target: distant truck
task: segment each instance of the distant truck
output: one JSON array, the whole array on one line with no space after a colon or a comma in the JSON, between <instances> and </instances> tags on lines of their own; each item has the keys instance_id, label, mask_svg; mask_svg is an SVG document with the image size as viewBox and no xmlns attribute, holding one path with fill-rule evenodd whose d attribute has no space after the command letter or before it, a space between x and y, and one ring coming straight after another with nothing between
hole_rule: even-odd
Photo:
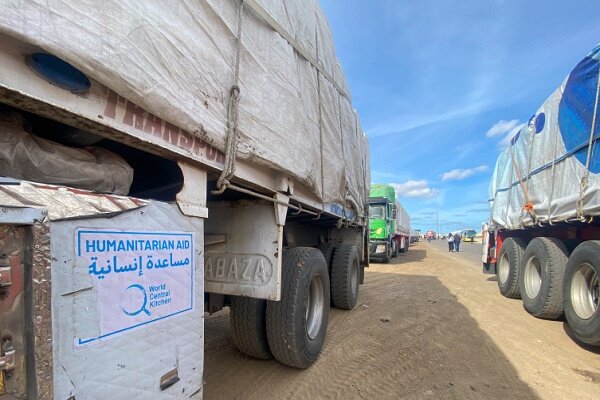
<instances>
[{"instance_id":1,"label":"distant truck","mask_svg":"<svg viewBox=\"0 0 600 400\"><path fill-rule=\"evenodd\" d=\"M386 263L390 262L391 258L397 257L399 252L404 253L409 250L410 226L410 218L407 212L396 199L395 191L392 186L383 184L372 184L370 192L369 199L370 255L370 259L376 260L380 260Z\"/></svg>"},{"instance_id":2,"label":"distant truck","mask_svg":"<svg viewBox=\"0 0 600 400\"><path fill-rule=\"evenodd\" d=\"M420 241L421 237L421 231L419 230L412 230L411 232L410 239L410 243L415 243Z\"/></svg>"},{"instance_id":3,"label":"distant truck","mask_svg":"<svg viewBox=\"0 0 600 400\"><path fill-rule=\"evenodd\" d=\"M425 239L430 240L436 240L437 236L435 232L431 230L430 230L425 233Z\"/></svg>"},{"instance_id":4,"label":"distant truck","mask_svg":"<svg viewBox=\"0 0 600 400\"><path fill-rule=\"evenodd\" d=\"M521 298L525 309L535 317L547 319L561 319L563 314L574 337L589 345L600 346L600 211L600 154L597 147L600 136L600 86L599 81L600 45L581 61L563 82L513 138L509 146L498 158L489 190L490 220L483 228L483 268L485 273L496 273L500 292L507 298Z\"/></svg>"}]
</instances>

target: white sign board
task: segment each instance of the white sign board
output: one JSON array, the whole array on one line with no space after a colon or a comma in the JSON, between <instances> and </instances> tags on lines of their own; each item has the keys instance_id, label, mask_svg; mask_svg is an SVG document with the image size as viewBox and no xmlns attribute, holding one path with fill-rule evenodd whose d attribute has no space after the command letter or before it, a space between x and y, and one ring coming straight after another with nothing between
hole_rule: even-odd
<instances>
[{"instance_id":1,"label":"white sign board","mask_svg":"<svg viewBox=\"0 0 600 400\"><path fill-rule=\"evenodd\" d=\"M138 232L79 229L77 233L77 248L78 256L86 259L88 266L87 272L91 278L97 295L98 307L100 318L100 333L97 337L76 338L76 345L83 345L109 337L190 311L194 310L194 234L182 232Z\"/></svg>"}]
</instances>

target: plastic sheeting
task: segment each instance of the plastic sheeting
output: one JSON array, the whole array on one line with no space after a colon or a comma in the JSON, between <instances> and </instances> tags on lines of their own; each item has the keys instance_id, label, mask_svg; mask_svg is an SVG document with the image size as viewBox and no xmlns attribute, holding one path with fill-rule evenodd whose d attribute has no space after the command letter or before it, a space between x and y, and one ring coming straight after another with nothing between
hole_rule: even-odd
<instances>
[{"instance_id":1,"label":"plastic sheeting","mask_svg":"<svg viewBox=\"0 0 600 400\"><path fill-rule=\"evenodd\" d=\"M226 107L229 90L233 84L239 0L192 0L143 2L135 0L78 1L52 0L7 0L0 3L0 32L38 46L64 59L89 76L152 113L196 135L223 151L226 135ZM368 164L363 162L368 153L358 119L353 115L344 74L336 58L331 31L316 0L254 0L245 6L243 16L240 80L241 89L238 156L286 173L300 181L325 202L336 202L353 207L366 203L368 184ZM268 23L269 19L286 33L288 41ZM268 18L261 18L249 8L260 9ZM318 68L300 53L318 62Z\"/></svg>"},{"instance_id":2,"label":"plastic sheeting","mask_svg":"<svg viewBox=\"0 0 600 400\"><path fill-rule=\"evenodd\" d=\"M492 223L502 228L515 229L543 222L555 222L600 215L600 155L597 142L600 137L599 71L600 67L600 46L598 46L576 66L558 89L550 96L512 140L511 144L498 158L489 189L489 200Z\"/></svg>"},{"instance_id":3,"label":"plastic sheeting","mask_svg":"<svg viewBox=\"0 0 600 400\"><path fill-rule=\"evenodd\" d=\"M410 236L410 216L401 204L396 200L396 206L397 210L396 217L396 234L398 234L406 236Z\"/></svg>"},{"instance_id":4,"label":"plastic sheeting","mask_svg":"<svg viewBox=\"0 0 600 400\"><path fill-rule=\"evenodd\" d=\"M107 150L96 147L88 147L84 149L71 148L33 135L23 129L24 122L20 114L9 110L0 109L0 176L4 176L51 184L64 185L105 193L128 194L133 178L133 169L119 156Z\"/></svg>"}]
</instances>

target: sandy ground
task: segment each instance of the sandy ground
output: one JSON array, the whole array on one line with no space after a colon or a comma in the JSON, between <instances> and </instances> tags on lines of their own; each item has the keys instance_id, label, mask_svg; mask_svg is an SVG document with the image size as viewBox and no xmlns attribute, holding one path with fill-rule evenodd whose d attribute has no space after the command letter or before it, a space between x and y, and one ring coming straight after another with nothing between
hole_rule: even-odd
<instances>
[{"instance_id":1,"label":"sandy ground","mask_svg":"<svg viewBox=\"0 0 600 400\"><path fill-rule=\"evenodd\" d=\"M390 264L372 264L367 271L356 308L350 312L332 309L326 342L320 358L309 370L296 370L272 361L254 360L239 353L233 343L229 332L227 311L206 317L205 330L205 399L399 399L443 398L464 399L600 399L600 351L578 345L568 334L568 328L564 322L539 320L525 313L520 301L503 298L498 292L495 278L482 274L478 258L479 245L465 244L463 253L448 253L443 241L419 242Z\"/></svg>"}]
</instances>

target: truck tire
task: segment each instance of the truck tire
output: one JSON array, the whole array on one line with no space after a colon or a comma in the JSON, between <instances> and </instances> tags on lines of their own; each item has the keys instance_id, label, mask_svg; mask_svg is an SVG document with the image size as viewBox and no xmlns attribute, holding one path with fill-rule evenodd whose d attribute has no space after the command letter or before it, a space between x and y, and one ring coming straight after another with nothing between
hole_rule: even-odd
<instances>
[{"instance_id":1,"label":"truck tire","mask_svg":"<svg viewBox=\"0 0 600 400\"><path fill-rule=\"evenodd\" d=\"M387 264L390 263L392 254L391 248L391 244L392 243L388 244L386 254L382 259L383 263Z\"/></svg>"},{"instance_id":2,"label":"truck tire","mask_svg":"<svg viewBox=\"0 0 600 400\"><path fill-rule=\"evenodd\" d=\"M398 243L394 237L392 240L391 238L392 254L392 258L394 258L398 257Z\"/></svg>"},{"instance_id":3,"label":"truck tire","mask_svg":"<svg viewBox=\"0 0 600 400\"><path fill-rule=\"evenodd\" d=\"M282 278L281 301L267 301L266 318L266 328L268 341L271 352L276 359L283 364L296 368L304 369L309 367L318 357L323 346L328 324L330 296L329 276L325 259L318 249L307 247L294 247L285 252L282 265Z\"/></svg>"},{"instance_id":4,"label":"truck tire","mask_svg":"<svg viewBox=\"0 0 600 400\"><path fill-rule=\"evenodd\" d=\"M565 269L564 290L564 311L566 319L576 338L589 345L600 346L600 307L599 303L600 291L600 260L598 256L600 252L600 241L586 241L578 246L570 256Z\"/></svg>"},{"instance_id":5,"label":"truck tire","mask_svg":"<svg viewBox=\"0 0 600 400\"><path fill-rule=\"evenodd\" d=\"M243 297L231 297L230 314L230 326L234 342L237 348L243 353L251 357L259 359L271 359L272 357L267 340L266 327L266 300Z\"/></svg>"},{"instance_id":6,"label":"truck tire","mask_svg":"<svg viewBox=\"0 0 600 400\"><path fill-rule=\"evenodd\" d=\"M557 319L563 315L563 284L564 272L568 257L568 253L563 243L555 238L539 237L532 240L528 245L523 255L519 281L521 298L525 309L533 316L546 319Z\"/></svg>"},{"instance_id":7,"label":"truck tire","mask_svg":"<svg viewBox=\"0 0 600 400\"><path fill-rule=\"evenodd\" d=\"M504 241L497 259L497 283L501 294L508 298L519 298L519 285L520 267L525 246L525 242L519 238L506 238Z\"/></svg>"},{"instance_id":8,"label":"truck tire","mask_svg":"<svg viewBox=\"0 0 600 400\"><path fill-rule=\"evenodd\" d=\"M405 253L408 252L409 248L410 245L408 240L405 240L405 245L400 250L401 253Z\"/></svg>"},{"instance_id":9,"label":"truck tire","mask_svg":"<svg viewBox=\"0 0 600 400\"><path fill-rule=\"evenodd\" d=\"M355 307L358 296L360 280L360 265L358 255L358 250L354 244L343 243L338 245L334 254L331 273L331 295L334 306L340 309L350 310Z\"/></svg>"},{"instance_id":10,"label":"truck tire","mask_svg":"<svg viewBox=\"0 0 600 400\"><path fill-rule=\"evenodd\" d=\"M336 244L330 242L326 242L318 245L317 247L322 253L326 261L329 273L330 271L331 273L331 268L334 252L335 252Z\"/></svg>"}]
</instances>

